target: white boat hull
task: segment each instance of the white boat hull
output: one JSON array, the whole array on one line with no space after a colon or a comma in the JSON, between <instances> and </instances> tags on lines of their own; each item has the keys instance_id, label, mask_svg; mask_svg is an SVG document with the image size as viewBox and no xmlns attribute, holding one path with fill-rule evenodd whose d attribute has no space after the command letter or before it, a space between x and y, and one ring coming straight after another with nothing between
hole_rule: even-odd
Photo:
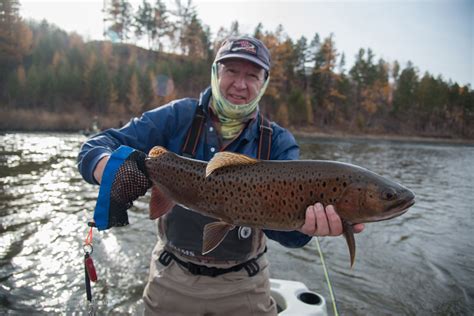
<instances>
[{"instance_id":1,"label":"white boat hull","mask_svg":"<svg viewBox=\"0 0 474 316\"><path fill-rule=\"evenodd\" d=\"M328 316L325 298L317 293L310 291L306 286L306 285L300 282L276 279L270 279L271 294L278 306L278 315L285 316L292 316L296 315L301 316Z\"/></svg>"}]
</instances>

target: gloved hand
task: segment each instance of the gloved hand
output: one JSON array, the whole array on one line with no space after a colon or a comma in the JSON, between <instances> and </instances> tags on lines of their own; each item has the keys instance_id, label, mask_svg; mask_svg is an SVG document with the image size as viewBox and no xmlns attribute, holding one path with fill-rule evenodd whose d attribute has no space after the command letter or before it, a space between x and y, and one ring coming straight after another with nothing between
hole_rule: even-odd
<instances>
[{"instance_id":1,"label":"gloved hand","mask_svg":"<svg viewBox=\"0 0 474 316\"><path fill-rule=\"evenodd\" d=\"M129 224L127 211L138 197L143 196L152 185L151 181L148 179L144 162L147 154L123 145L110 156L102 176L100 191L95 210L94 215L95 226L100 230L118 226L124 226Z\"/></svg>"}]
</instances>

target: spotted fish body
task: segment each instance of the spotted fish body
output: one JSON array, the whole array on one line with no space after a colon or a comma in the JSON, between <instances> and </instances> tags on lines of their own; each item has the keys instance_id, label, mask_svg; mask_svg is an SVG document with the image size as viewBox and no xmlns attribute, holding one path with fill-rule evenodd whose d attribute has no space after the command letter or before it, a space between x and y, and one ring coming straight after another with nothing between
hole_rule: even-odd
<instances>
[{"instance_id":1,"label":"spotted fish body","mask_svg":"<svg viewBox=\"0 0 474 316\"><path fill-rule=\"evenodd\" d=\"M179 156L161 147L155 147L150 153L146 163L148 174L154 185L155 199L152 195L151 209L151 217L155 218L165 212L175 203L205 215L216 218L218 222L209 224L204 233L204 253L212 251L222 240L227 232L235 226L244 226L287 231L299 229L304 224L306 208L320 201L324 205L332 204L343 221L346 236L351 254L351 264L355 255L355 244L350 224L384 220L403 214L414 202L414 195L411 191L396 183L358 166L331 161L304 160L294 161L261 161L239 154L224 152L219 153L208 163Z\"/></svg>"}]
</instances>

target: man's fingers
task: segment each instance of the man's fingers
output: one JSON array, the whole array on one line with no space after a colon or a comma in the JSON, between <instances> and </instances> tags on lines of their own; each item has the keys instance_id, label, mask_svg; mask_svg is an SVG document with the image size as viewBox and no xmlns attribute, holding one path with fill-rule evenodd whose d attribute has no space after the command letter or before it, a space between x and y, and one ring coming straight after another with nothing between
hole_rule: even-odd
<instances>
[{"instance_id":1,"label":"man's fingers","mask_svg":"<svg viewBox=\"0 0 474 316\"><path fill-rule=\"evenodd\" d=\"M300 231L308 235L313 235L315 231L316 227L316 220L314 206L312 205L306 209L305 220L305 224L301 227Z\"/></svg>"},{"instance_id":2,"label":"man's fingers","mask_svg":"<svg viewBox=\"0 0 474 316\"><path fill-rule=\"evenodd\" d=\"M365 228L364 224L360 224L362 223L353 225L353 227L354 233L358 233L362 232Z\"/></svg>"},{"instance_id":3,"label":"man's fingers","mask_svg":"<svg viewBox=\"0 0 474 316\"><path fill-rule=\"evenodd\" d=\"M337 236L341 234L342 234L343 230L342 226L342 222L340 218L332 205L328 205L325 210L326 212L327 217L329 226L329 235L333 236Z\"/></svg>"},{"instance_id":4,"label":"man's fingers","mask_svg":"<svg viewBox=\"0 0 474 316\"><path fill-rule=\"evenodd\" d=\"M321 203L316 203L314 207L315 211L316 219L316 235L321 236L325 236L329 235L330 232L329 227L327 216L323 206Z\"/></svg>"}]
</instances>

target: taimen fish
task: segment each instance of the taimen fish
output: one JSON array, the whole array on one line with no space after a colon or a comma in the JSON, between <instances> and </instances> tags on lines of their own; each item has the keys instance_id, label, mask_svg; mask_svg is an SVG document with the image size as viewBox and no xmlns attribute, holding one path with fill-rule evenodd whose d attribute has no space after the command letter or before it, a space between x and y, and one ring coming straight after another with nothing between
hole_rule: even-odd
<instances>
[{"instance_id":1,"label":"taimen fish","mask_svg":"<svg viewBox=\"0 0 474 316\"><path fill-rule=\"evenodd\" d=\"M305 213L308 206L319 202L325 205L332 204L343 222L344 232L348 244L352 267L355 257L355 243L352 224L385 220L404 214L414 203L414 196L413 192L399 184L366 169L355 165L332 161L314 160L272 161L255 159L244 155L228 152L218 152L209 163L203 161L182 157L161 147L153 147L145 163L149 178L154 183L150 205L150 218L157 218L177 204L218 220L205 226L203 236L203 255L217 247L229 231L236 226L245 226L266 229L288 231L300 229L305 220Z\"/></svg>"}]
</instances>

